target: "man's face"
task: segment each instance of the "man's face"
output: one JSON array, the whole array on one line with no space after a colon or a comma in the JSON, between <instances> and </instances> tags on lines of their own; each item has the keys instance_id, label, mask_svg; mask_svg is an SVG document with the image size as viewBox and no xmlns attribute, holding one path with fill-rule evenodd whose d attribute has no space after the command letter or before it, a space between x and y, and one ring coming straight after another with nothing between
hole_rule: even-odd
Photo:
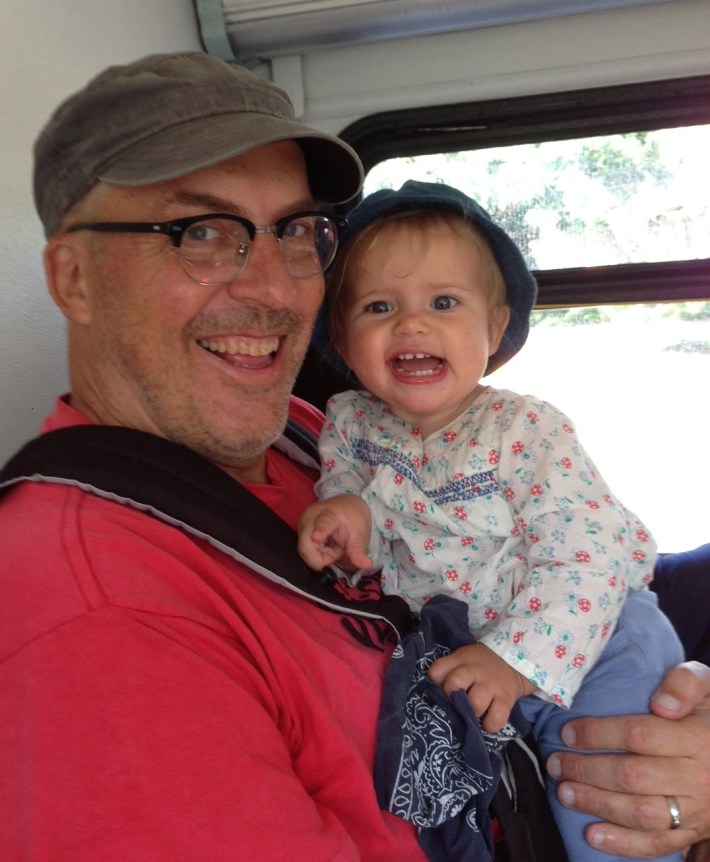
<instances>
[{"instance_id":1,"label":"man's face","mask_svg":"<svg viewBox=\"0 0 710 862\"><path fill-rule=\"evenodd\" d=\"M81 232L70 237L89 246L92 255L83 254L88 313L72 326L72 403L98 422L141 429L184 444L243 479L254 478L264 450L279 434L285 421L288 397L309 341L312 326L323 295L323 276L295 280L288 274L274 234L256 234L245 270L238 279L218 287L198 285L186 275L168 236L146 234L92 234ZM145 187L102 187L92 203L94 221L165 221L187 216L220 212L241 215L260 225L271 225L281 217L313 207L301 151L293 141L268 146L174 180Z\"/></svg>"}]
</instances>

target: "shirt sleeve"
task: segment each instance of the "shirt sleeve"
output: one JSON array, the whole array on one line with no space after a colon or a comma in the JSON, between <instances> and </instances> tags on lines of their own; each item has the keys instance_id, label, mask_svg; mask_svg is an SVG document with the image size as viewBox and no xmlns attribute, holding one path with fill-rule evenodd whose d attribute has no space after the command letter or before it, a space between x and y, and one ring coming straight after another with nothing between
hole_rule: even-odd
<instances>
[{"instance_id":1,"label":"shirt sleeve","mask_svg":"<svg viewBox=\"0 0 710 862\"><path fill-rule=\"evenodd\" d=\"M348 391L334 396L328 401L325 418L319 441L319 449L321 460L321 476L315 487L315 493L321 501L342 494L352 494L363 496L374 474L373 466L358 458L350 444L354 429L363 423L359 422L367 412L363 403L366 395L353 391ZM382 536L373 520L371 525L370 538L367 553L373 565L368 574L382 567L384 556L384 545Z\"/></svg>"},{"instance_id":2,"label":"shirt sleeve","mask_svg":"<svg viewBox=\"0 0 710 862\"><path fill-rule=\"evenodd\" d=\"M581 445L571 419L546 402L520 399L499 416L500 442L496 455L502 491L511 508L516 532L525 561L515 582L515 594L494 627L482 640L555 701L567 706L613 630L628 590L642 588L651 580L656 546L647 529L614 495Z\"/></svg>"},{"instance_id":3,"label":"shirt sleeve","mask_svg":"<svg viewBox=\"0 0 710 862\"><path fill-rule=\"evenodd\" d=\"M17 706L2 722L3 761L11 753L15 768L4 774L0 805L5 826L24 824L23 842L32 847L33 862L70 859L74 862L142 860L146 862L173 862L177 859L208 859L212 862L240 859L281 860L285 855L294 860L330 859L357 860L360 854L330 811L310 795L295 774L277 704L269 702L254 667L245 654L235 663L236 648L233 644L229 676L183 642L178 628L146 618L132 619L111 609L86 616L48 635L9 662L0 676L5 693ZM24 858L12 830L3 843L6 858ZM203 637L195 626L195 645Z\"/></svg>"},{"instance_id":4,"label":"shirt sleeve","mask_svg":"<svg viewBox=\"0 0 710 862\"><path fill-rule=\"evenodd\" d=\"M294 420L314 434L318 436L322 428L324 417L322 412L317 408L301 398L291 395L289 401L289 417Z\"/></svg>"}]
</instances>

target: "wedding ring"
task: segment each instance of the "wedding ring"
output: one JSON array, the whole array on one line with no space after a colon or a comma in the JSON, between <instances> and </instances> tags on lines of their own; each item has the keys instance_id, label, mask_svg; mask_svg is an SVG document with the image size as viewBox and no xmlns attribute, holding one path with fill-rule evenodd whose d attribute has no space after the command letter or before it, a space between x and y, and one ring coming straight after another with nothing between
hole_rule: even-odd
<instances>
[{"instance_id":1,"label":"wedding ring","mask_svg":"<svg viewBox=\"0 0 710 862\"><path fill-rule=\"evenodd\" d=\"M678 800L675 796L665 796L668 804L671 821L670 830L677 830L681 825L681 813Z\"/></svg>"}]
</instances>

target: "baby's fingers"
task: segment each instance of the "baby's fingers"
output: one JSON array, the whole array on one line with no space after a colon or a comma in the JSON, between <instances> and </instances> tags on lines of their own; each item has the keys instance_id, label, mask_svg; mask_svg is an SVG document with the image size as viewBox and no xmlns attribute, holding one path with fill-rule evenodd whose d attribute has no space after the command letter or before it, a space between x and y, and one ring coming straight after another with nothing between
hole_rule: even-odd
<instances>
[{"instance_id":1,"label":"baby's fingers","mask_svg":"<svg viewBox=\"0 0 710 862\"><path fill-rule=\"evenodd\" d=\"M354 545L347 548L347 555L350 561L352 570L370 570L372 567L372 560L359 546Z\"/></svg>"},{"instance_id":2,"label":"baby's fingers","mask_svg":"<svg viewBox=\"0 0 710 862\"><path fill-rule=\"evenodd\" d=\"M325 553L327 549L323 546L312 541L312 537L302 533L298 541L298 551L305 564L316 571L320 571L333 562L332 555ZM327 559L330 555L331 559Z\"/></svg>"},{"instance_id":3,"label":"baby's fingers","mask_svg":"<svg viewBox=\"0 0 710 862\"><path fill-rule=\"evenodd\" d=\"M310 537L312 542L323 547L330 546L335 544L335 536L341 526L340 518L333 511L327 510L322 510L315 515L310 526Z\"/></svg>"},{"instance_id":4,"label":"baby's fingers","mask_svg":"<svg viewBox=\"0 0 710 862\"><path fill-rule=\"evenodd\" d=\"M442 687L449 674L462 665L455 651L445 656L439 658L432 664L427 673L428 677L434 682Z\"/></svg>"}]
</instances>

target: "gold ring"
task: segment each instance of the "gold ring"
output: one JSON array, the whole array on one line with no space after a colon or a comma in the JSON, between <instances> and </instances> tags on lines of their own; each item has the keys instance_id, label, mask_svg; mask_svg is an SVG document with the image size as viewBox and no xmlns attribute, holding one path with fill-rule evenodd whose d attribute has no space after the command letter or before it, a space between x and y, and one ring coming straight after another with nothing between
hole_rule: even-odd
<instances>
[{"instance_id":1,"label":"gold ring","mask_svg":"<svg viewBox=\"0 0 710 862\"><path fill-rule=\"evenodd\" d=\"M670 830L677 830L681 825L681 813L678 800L675 796L665 796L668 804L671 821Z\"/></svg>"}]
</instances>

